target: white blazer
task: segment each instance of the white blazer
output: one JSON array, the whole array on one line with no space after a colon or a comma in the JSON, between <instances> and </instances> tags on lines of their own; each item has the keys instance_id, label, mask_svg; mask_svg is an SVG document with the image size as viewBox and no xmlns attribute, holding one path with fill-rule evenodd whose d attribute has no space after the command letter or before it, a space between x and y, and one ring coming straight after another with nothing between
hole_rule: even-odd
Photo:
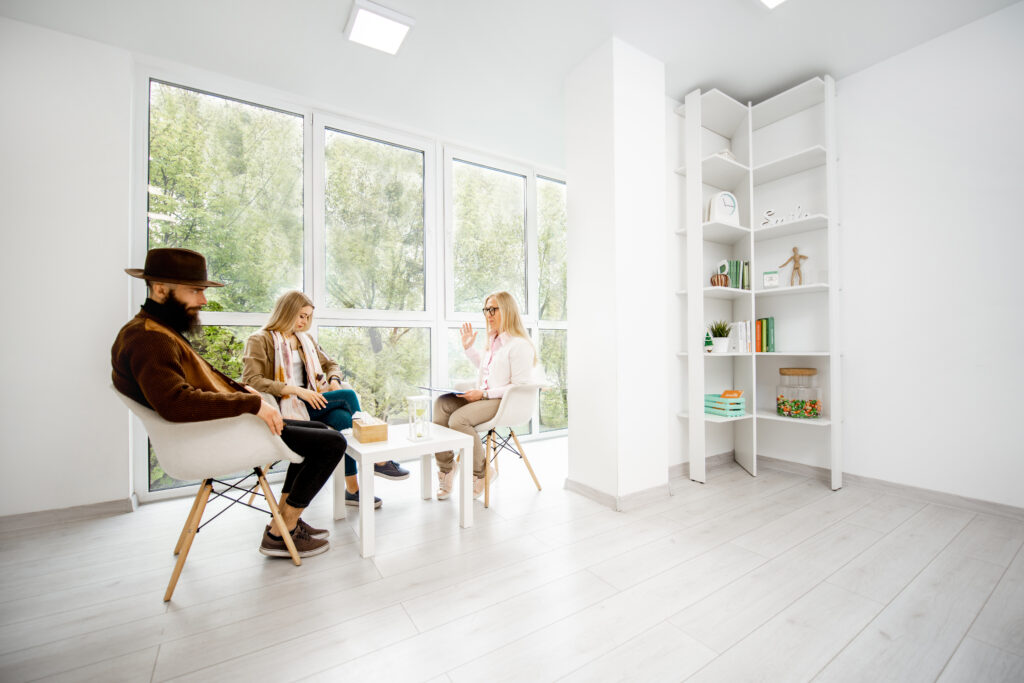
<instances>
[{"instance_id":1,"label":"white blazer","mask_svg":"<svg viewBox=\"0 0 1024 683\"><path fill-rule=\"evenodd\" d=\"M488 384L488 398L500 398L510 386L535 383L536 369L533 363L535 352L531 342L521 337L501 334L502 345L494 353L488 366L486 361L490 352L485 350L483 356L473 347L466 350L466 355L478 368L477 388L482 389L485 378Z\"/></svg>"}]
</instances>

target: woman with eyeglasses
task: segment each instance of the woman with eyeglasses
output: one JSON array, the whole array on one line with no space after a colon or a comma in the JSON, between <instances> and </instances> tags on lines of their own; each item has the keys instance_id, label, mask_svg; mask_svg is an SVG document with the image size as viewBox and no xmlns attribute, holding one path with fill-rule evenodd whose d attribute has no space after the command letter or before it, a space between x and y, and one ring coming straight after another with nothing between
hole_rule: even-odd
<instances>
[{"instance_id":1,"label":"woman with eyeglasses","mask_svg":"<svg viewBox=\"0 0 1024 683\"><path fill-rule=\"evenodd\" d=\"M484 489L485 450L474 426L495 418L502 395L513 385L532 383L537 362L536 351L523 325L515 299L508 292L502 291L490 295L486 298L483 310L487 326L484 352L482 356L473 346L478 335L469 322L462 325L461 339L466 355L479 370L476 388L461 394L445 394L435 401L433 423L473 436L474 497L479 497ZM455 472L453 451L445 451L435 454L439 470L438 501L450 497ZM490 478L497 476L492 467Z\"/></svg>"}]
</instances>

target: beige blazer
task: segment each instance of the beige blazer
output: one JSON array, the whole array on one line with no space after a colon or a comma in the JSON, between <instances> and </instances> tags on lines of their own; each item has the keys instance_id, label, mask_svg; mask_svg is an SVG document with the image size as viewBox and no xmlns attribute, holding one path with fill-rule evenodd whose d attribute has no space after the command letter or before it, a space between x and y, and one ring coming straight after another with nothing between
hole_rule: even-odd
<instances>
[{"instance_id":1,"label":"beige blazer","mask_svg":"<svg viewBox=\"0 0 1024 683\"><path fill-rule=\"evenodd\" d=\"M248 338L243 355L243 371L242 382L262 393L269 394L277 398L281 397L285 386L284 382L276 381L274 345L272 335L265 330L260 330ZM342 380L339 364L327 356L318 343L317 350L320 364L329 382L332 376Z\"/></svg>"}]
</instances>

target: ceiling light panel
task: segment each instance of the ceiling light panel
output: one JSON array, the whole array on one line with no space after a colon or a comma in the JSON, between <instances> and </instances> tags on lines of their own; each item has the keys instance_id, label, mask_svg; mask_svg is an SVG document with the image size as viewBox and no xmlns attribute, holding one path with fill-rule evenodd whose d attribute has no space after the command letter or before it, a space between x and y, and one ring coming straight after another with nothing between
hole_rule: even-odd
<instances>
[{"instance_id":1,"label":"ceiling light panel","mask_svg":"<svg viewBox=\"0 0 1024 683\"><path fill-rule=\"evenodd\" d=\"M346 36L354 42L391 54L396 54L408 32L415 23L412 18L367 0L355 0L345 31Z\"/></svg>"}]
</instances>

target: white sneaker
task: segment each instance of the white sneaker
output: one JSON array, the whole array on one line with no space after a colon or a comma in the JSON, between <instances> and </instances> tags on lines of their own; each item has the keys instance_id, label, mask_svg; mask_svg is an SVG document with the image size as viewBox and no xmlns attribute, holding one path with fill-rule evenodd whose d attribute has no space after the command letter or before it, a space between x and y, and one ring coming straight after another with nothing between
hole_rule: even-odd
<instances>
[{"instance_id":1,"label":"white sneaker","mask_svg":"<svg viewBox=\"0 0 1024 683\"><path fill-rule=\"evenodd\" d=\"M484 493L485 485L485 479L482 477L478 477L474 476L473 484L474 496L475 499L480 497ZM498 472L493 467L489 467L491 485L498 477Z\"/></svg>"},{"instance_id":2,"label":"white sneaker","mask_svg":"<svg viewBox=\"0 0 1024 683\"><path fill-rule=\"evenodd\" d=\"M450 497L456 469L453 465L452 471L446 472L439 470L438 472L439 486L437 493L437 500L445 500Z\"/></svg>"}]
</instances>

